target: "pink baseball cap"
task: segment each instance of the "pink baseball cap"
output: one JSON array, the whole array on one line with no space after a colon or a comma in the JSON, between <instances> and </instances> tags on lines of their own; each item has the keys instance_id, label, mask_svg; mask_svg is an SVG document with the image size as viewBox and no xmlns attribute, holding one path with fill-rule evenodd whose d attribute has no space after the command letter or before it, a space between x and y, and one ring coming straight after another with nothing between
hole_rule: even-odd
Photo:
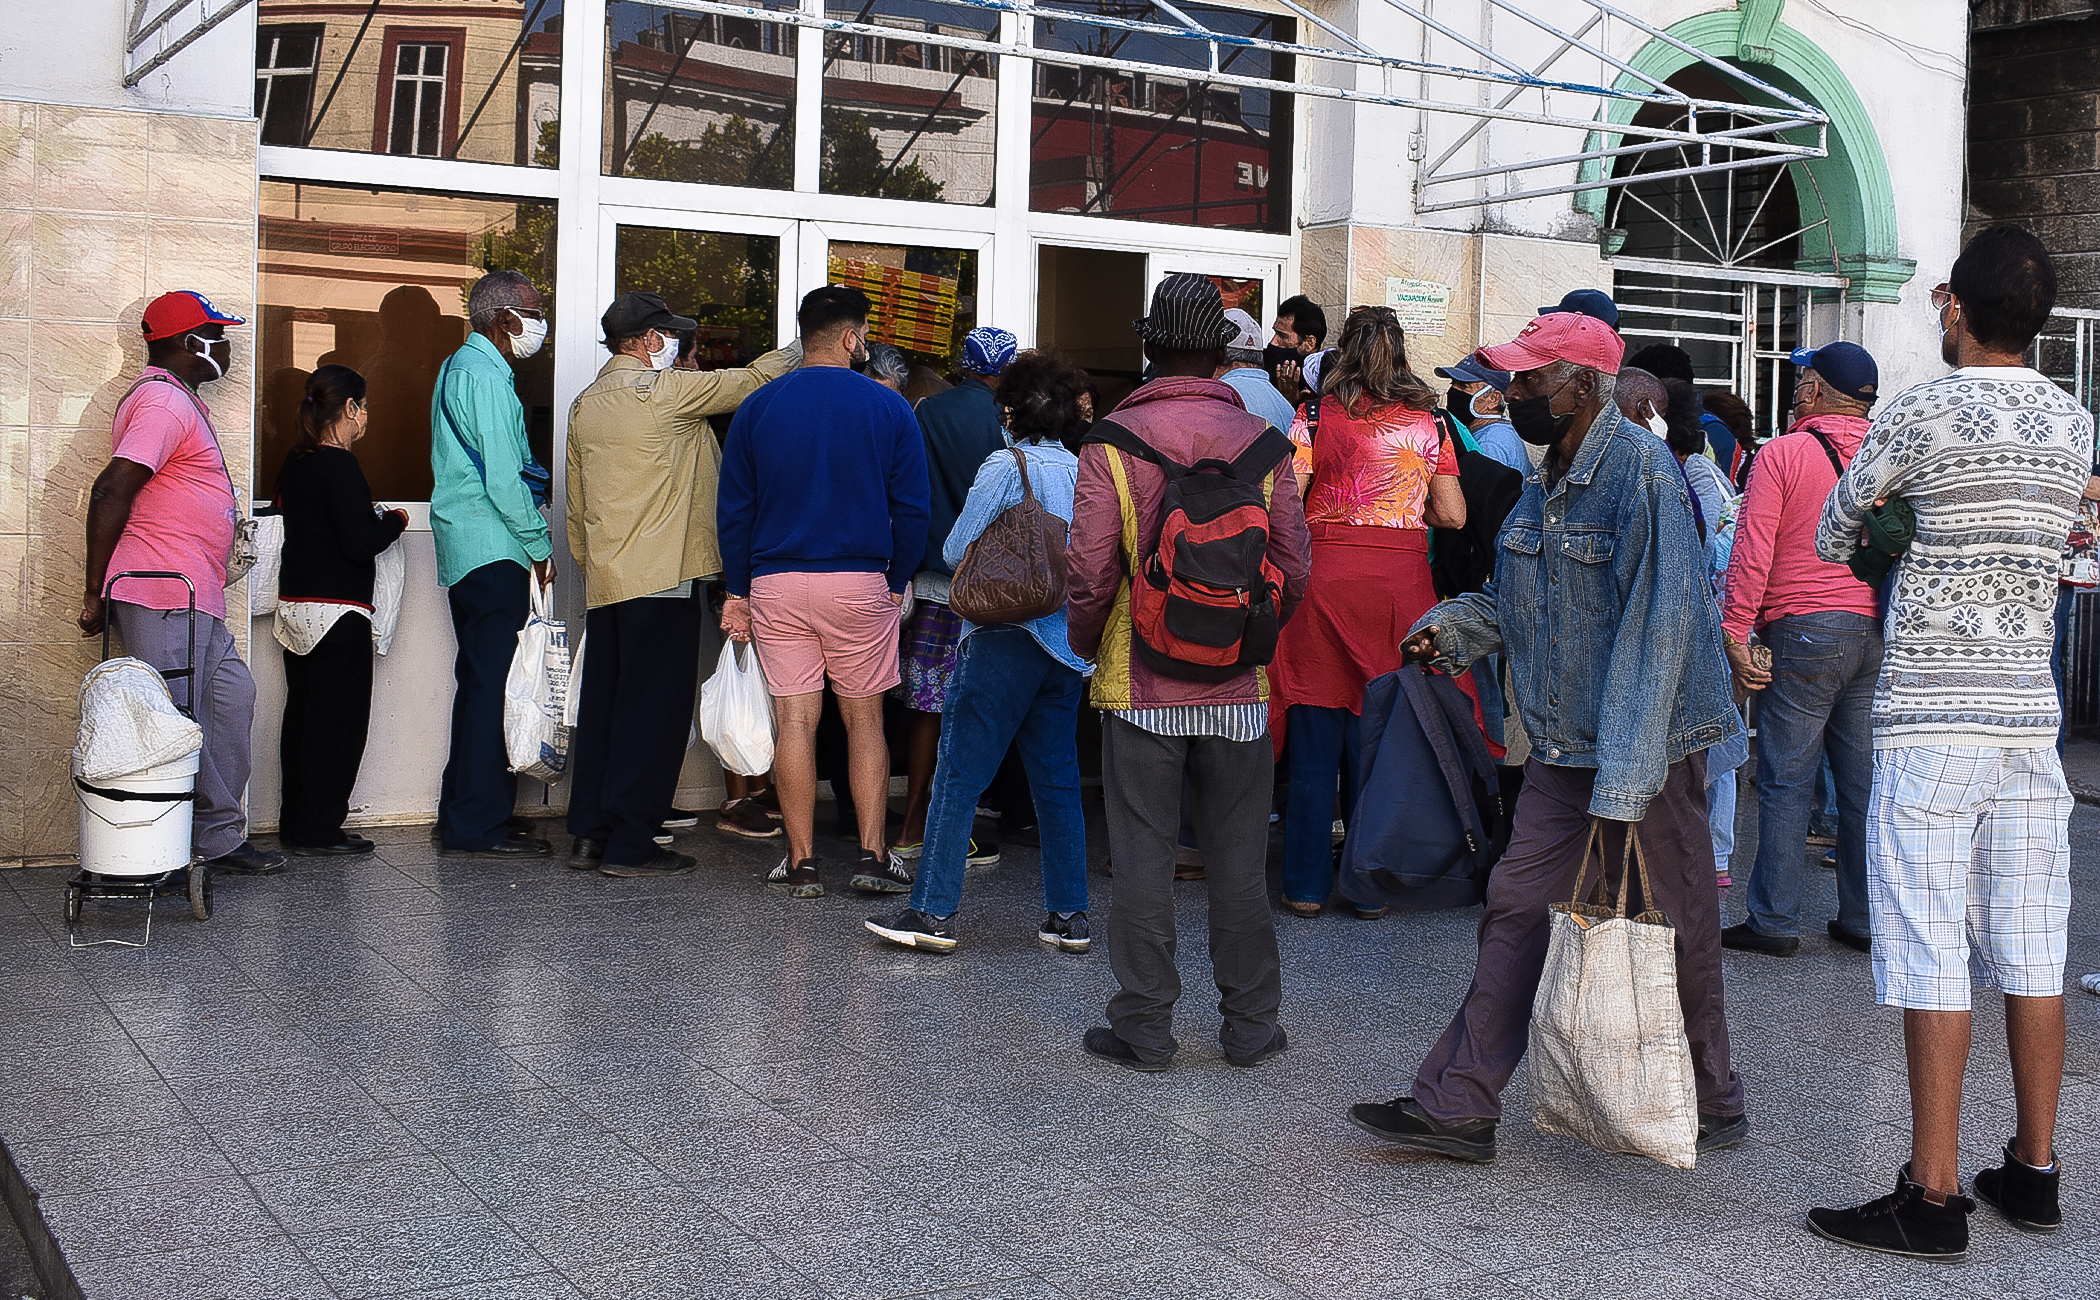
<instances>
[{"instance_id":1,"label":"pink baseball cap","mask_svg":"<svg viewBox=\"0 0 2100 1300\"><path fill-rule=\"evenodd\" d=\"M1493 369L1514 372L1537 369L1559 360L1611 374L1618 374L1626 347L1623 338L1612 328L1597 318L1573 312L1556 312L1534 318L1511 343L1478 349L1473 355L1478 362Z\"/></svg>"}]
</instances>

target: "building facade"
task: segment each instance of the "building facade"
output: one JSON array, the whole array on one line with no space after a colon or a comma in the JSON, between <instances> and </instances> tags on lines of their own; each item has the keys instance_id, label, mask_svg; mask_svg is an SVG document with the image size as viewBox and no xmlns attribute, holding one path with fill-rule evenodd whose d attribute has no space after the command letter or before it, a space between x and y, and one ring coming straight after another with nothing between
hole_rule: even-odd
<instances>
[{"instance_id":1,"label":"building facade","mask_svg":"<svg viewBox=\"0 0 2100 1300\"><path fill-rule=\"evenodd\" d=\"M1112 400L1137 382L1143 361L1128 324L1163 275L1202 272L1260 318L1301 290L1339 319L1349 303L1400 304L1420 372L1505 336L1571 287L1617 292L1631 343L1673 338L1695 354L1703 383L1744 391L1771 425L1792 382L1787 349L1841 335L1867 343L1893 386L1937 373L1936 337L1923 297L1958 247L1968 12L1964 0L1901 0L1900 32L1811 0L1526 0L1249 0L1169 7L1142 0L1055 0L995 6L952 0L149 0L144 13L187 12L137 42L131 0L84 0L11 18L0 38L0 144L8 269L0 305L0 434L6 448L9 708L25 741L7 761L0 856L70 853L73 809L65 768L77 682L98 653L75 634L85 489L107 454L110 409L139 363L138 308L162 288L196 287L249 316L234 374L208 393L255 501L269 500L305 374L328 360L356 366L372 382L373 432L358 448L377 493L411 510L409 602L379 678L359 815L376 822L429 816L443 762L452 644L427 528L429 392L439 361L464 338L463 290L488 268L524 270L551 298L554 336L518 379L537 450L560 473L563 410L602 364L596 317L617 292L649 288L701 321L708 358L727 365L786 341L800 295L831 280L863 284L878 301L877 334L944 371L969 327L994 323L1087 365ZM267 630L247 637L261 690L255 752L274 755L282 670ZM277 773L265 756L250 794L256 825L274 823ZM681 782L685 799L705 798L720 776L696 751ZM154 59L213 14L222 19L163 62ZM583 606L561 554L563 609Z\"/></svg>"}]
</instances>

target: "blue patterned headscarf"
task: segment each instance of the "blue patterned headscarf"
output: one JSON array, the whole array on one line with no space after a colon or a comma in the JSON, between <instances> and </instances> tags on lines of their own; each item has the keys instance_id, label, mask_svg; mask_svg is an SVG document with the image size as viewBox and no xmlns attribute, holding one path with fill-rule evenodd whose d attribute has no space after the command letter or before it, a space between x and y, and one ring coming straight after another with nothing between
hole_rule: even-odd
<instances>
[{"instance_id":1,"label":"blue patterned headscarf","mask_svg":"<svg viewBox=\"0 0 2100 1300\"><path fill-rule=\"evenodd\" d=\"M965 337L963 368L973 373L996 376L1011 364L1017 352L1017 338L1013 333L995 327L981 326L970 331Z\"/></svg>"}]
</instances>

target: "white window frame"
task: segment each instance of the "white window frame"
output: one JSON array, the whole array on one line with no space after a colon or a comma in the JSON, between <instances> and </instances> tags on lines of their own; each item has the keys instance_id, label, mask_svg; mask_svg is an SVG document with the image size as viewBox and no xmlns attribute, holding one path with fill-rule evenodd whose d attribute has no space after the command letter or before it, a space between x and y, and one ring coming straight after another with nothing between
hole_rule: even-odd
<instances>
[{"instance_id":1,"label":"white window frame","mask_svg":"<svg viewBox=\"0 0 2100 1300\"><path fill-rule=\"evenodd\" d=\"M259 61L255 70L256 79L263 83L262 102L257 106L256 115L259 122L267 122L270 103L278 92L277 81L303 75L309 82L306 111L301 123L303 129L309 126L313 107L313 91L317 88L320 61L319 57L325 31L321 25L306 23L271 23L259 29L259 35L267 35L272 43L270 49L271 64L265 68ZM312 53L305 67L283 66L275 62L286 30L312 36Z\"/></svg>"},{"instance_id":2,"label":"white window frame","mask_svg":"<svg viewBox=\"0 0 2100 1300\"><path fill-rule=\"evenodd\" d=\"M388 90L388 114L387 137L390 158L438 158L444 155L447 135L446 102L450 80L459 71L453 67L451 43L441 41L404 40L391 47L394 65ZM390 152L397 130L401 87L405 82L416 87L411 130L411 152L403 154ZM432 93L437 95L437 137L435 150L429 154L415 151L420 129L425 96ZM406 74L399 71L402 53L411 49L419 50L418 72ZM435 77L421 69L427 65L428 52L433 49L442 50L444 69Z\"/></svg>"}]
</instances>

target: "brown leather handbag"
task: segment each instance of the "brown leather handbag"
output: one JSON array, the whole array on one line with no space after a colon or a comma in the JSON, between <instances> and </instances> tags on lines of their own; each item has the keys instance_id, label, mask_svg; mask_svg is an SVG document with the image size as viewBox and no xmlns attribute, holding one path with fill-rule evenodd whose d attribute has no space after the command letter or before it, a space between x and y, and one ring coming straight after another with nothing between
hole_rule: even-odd
<instances>
[{"instance_id":1,"label":"brown leather handbag","mask_svg":"<svg viewBox=\"0 0 2100 1300\"><path fill-rule=\"evenodd\" d=\"M985 626L1026 622L1052 613L1066 604L1068 579L1066 553L1067 523L1043 507L1032 492L1025 455L1013 447L1023 493L1022 501L1002 512L968 547L952 578L950 605L956 614L974 624Z\"/></svg>"}]
</instances>

